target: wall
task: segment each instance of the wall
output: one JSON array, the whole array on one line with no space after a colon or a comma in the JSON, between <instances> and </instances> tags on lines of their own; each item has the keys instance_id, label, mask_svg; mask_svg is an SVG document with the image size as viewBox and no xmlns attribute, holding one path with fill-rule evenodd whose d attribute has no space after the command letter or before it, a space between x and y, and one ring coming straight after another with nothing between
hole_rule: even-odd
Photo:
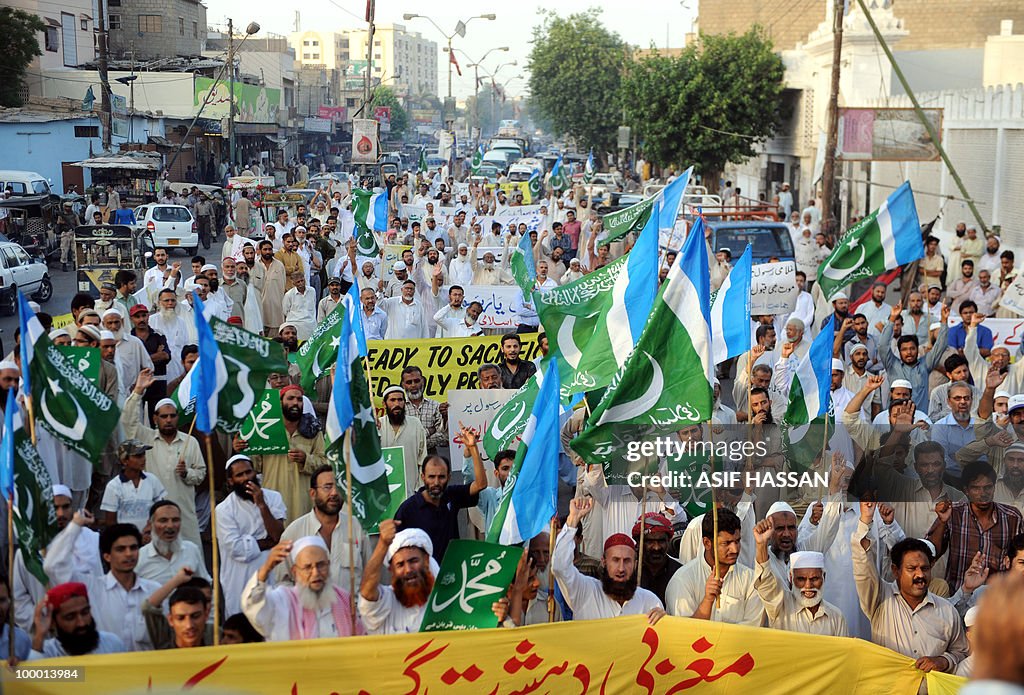
<instances>
[{"instance_id":1,"label":"wall","mask_svg":"<svg viewBox=\"0 0 1024 695\"><path fill-rule=\"evenodd\" d=\"M134 98L135 112L161 112L167 116L190 117L195 115L194 94L194 76L190 73L139 72L135 81ZM97 71L56 70L46 72L43 84L43 96L82 99L88 87L92 86L96 100L94 108L99 109L100 93L100 84ZM111 71L108 78L112 92L128 99L130 95L129 87L115 81L119 77L127 76L131 73Z\"/></svg>"},{"instance_id":2,"label":"wall","mask_svg":"<svg viewBox=\"0 0 1024 695\"><path fill-rule=\"evenodd\" d=\"M1013 85L1024 82L1024 35L990 36L984 48L984 65L983 86L987 87L1008 84Z\"/></svg>"},{"instance_id":3,"label":"wall","mask_svg":"<svg viewBox=\"0 0 1024 695\"><path fill-rule=\"evenodd\" d=\"M976 48L984 46L987 36L999 34L1000 20L1011 19L1024 27L1024 4L1019 0L886 0L867 0L868 7L890 5L911 35L899 45L902 50L918 50L956 48ZM742 33L755 23L761 24L773 39L778 49L791 48L816 28L825 16L826 0L706 0L698 4L700 28L704 33L715 34L734 32Z\"/></svg>"},{"instance_id":4,"label":"wall","mask_svg":"<svg viewBox=\"0 0 1024 695\"><path fill-rule=\"evenodd\" d=\"M0 148L4 153L4 167L10 169L36 171L51 181L55 191L63 191L61 163L80 161L89 157L91 145L93 152L99 152L102 148L100 138L77 138L74 134L74 126L98 126L98 118L88 117L79 119L54 121L38 123L0 123ZM85 185L91 182L89 170L84 170Z\"/></svg>"},{"instance_id":5,"label":"wall","mask_svg":"<svg viewBox=\"0 0 1024 695\"><path fill-rule=\"evenodd\" d=\"M30 95L37 96L42 95L41 75L43 71L64 68L66 62L73 65L83 64L95 60L95 55L93 35L94 23L94 12L91 0L63 0L58 4L50 2L38 2L34 0L6 0L5 5L24 10L41 18L45 23L49 24L48 20L62 22L62 13L73 15L75 20L75 56L66 55L65 37L61 29L57 29L56 51L47 50L44 32L38 35L39 45L42 55L34 59L28 68L26 82ZM87 28L82 30L83 19Z\"/></svg>"},{"instance_id":6,"label":"wall","mask_svg":"<svg viewBox=\"0 0 1024 695\"><path fill-rule=\"evenodd\" d=\"M340 34L332 32L306 31L289 34L289 44L294 51L296 62L304 66L325 66L329 68L342 68L348 61L348 38Z\"/></svg>"},{"instance_id":7,"label":"wall","mask_svg":"<svg viewBox=\"0 0 1024 695\"><path fill-rule=\"evenodd\" d=\"M128 59L134 49L135 60L146 61L181 56L200 56L205 44L207 25L207 11L205 6L196 0L107 0L111 57ZM159 30L154 30L153 21L150 17L159 17ZM146 17L141 24L140 16Z\"/></svg>"},{"instance_id":8,"label":"wall","mask_svg":"<svg viewBox=\"0 0 1024 695\"><path fill-rule=\"evenodd\" d=\"M1024 198L1019 192L1024 189L1024 85L983 90L951 91L917 95L923 108L943 107L943 144L987 224L1001 226L1003 235L1014 248L1024 246ZM967 204L958 200L943 200L942 196L962 197L943 162L911 163L875 162L871 169L871 181L894 186L908 179L917 191L916 200L922 222L929 220L942 210L943 216L937 225L941 231L951 231L959 220L973 226L974 221ZM872 200L882 200L892 190L873 185ZM889 99L889 105L904 107L911 105L906 97Z\"/></svg>"}]
</instances>

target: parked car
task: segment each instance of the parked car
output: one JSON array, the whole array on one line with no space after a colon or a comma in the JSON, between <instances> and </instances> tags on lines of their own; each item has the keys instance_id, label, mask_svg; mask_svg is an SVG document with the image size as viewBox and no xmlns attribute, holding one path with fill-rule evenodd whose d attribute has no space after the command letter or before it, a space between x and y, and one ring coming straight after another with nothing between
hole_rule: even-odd
<instances>
[{"instance_id":1,"label":"parked car","mask_svg":"<svg viewBox=\"0 0 1024 695\"><path fill-rule=\"evenodd\" d=\"M10 242L0 242L0 313L11 315L16 314L17 300L17 291L20 290L26 295L41 303L49 302L53 294L53 286L45 263L36 261L18 244Z\"/></svg>"},{"instance_id":2,"label":"parked car","mask_svg":"<svg viewBox=\"0 0 1024 695\"><path fill-rule=\"evenodd\" d=\"M788 226L782 223L754 221L723 221L706 223L711 230L711 247L714 252L722 248L729 248L735 260L741 255L749 242L752 248L753 263L767 263L773 256L783 261L795 260L793 244Z\"/></svg>"},{"instance_id":3,"label":"parked car","mask_svg":"<svg viewBox=\"0 0 1024 695\"><path fill-rule=\"evenodd\" d=\"M14 196L51 195L52 193L49 182L40 174L36 172L17 170L0 170L0 192L10 187Z\"/></svg>"},{"instance_id":4,"label":"parked car","mask_svg":"<svg viewBox=\"0 0 1024 695\"><path fill-rule=\"evenodd\" d=\"M200 241L196 221L187 207L177 205L149 204L135 208L136 227L150 232L155 246L171 249L177 247L185 248L187 254L191 256L197 253Z\"/></svg>"},{"instance_id":5,"label":"parked car","mask_svg":"<svg viewBox=\"0 0 1024 695\"><path fill-rule=\"evenodd\" d=\"M523 166L517 163L511 166L508 173L508 180L512 182L518 182L529 181L533 173L533 169L529 167Z\"/></svg>"}]
</instances>

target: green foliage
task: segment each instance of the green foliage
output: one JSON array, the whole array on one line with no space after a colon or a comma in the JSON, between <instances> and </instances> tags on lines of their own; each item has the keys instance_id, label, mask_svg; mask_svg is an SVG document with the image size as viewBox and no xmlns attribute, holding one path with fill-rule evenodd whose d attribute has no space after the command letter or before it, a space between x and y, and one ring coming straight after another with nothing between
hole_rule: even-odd
<instances>
[{"instance_id":1,"label":"green foliage","mask_svg":"<svg viewBox=\"0 0 1024 695\"><path fill-rule=\"evenodd\" d=\"M390 139L399 139L408 127L408 116L400 101L390 88L382 86L377 86L371 99L367 117L372 118L376 107L391 107L391 126Z\"/></svg>"},{"instance_id":2,"label":"green foliage","mask_svg":"<svg viewBox=\"0 0 1024 695\"><path fill-rule=\"evenodd\" d=\"M627 58L627 48L618 35L605 28L599 18L599 8L563 17L553 13L545 17L541 25L534 28L533 45L529 58L531 106L535 107L534 116L552 125L554 131L574 137L580 151L586 151L591 147L601 150L614 149L617 131L621 118L620 89Z\"/></svg>"},{"instance_id":3,"label":"green foliage","mask_svg":"<svg viewBox=\"0 0 1024 695\"><path fill-rule=\"evenodd\" d=\"M701 35L700 41L687 47L679 57L651 56L630 65L623 83L624 104L628 121L638 129L647 159L660 166L696 164L703 173L715 176L728 163L739 163L757 153L757 145L774 134L782 121L781 100L784 71L783 62L758 26L741 35Z\"/></svg>"},{"instance_id":4,"label":"green foliage","mask_svg":"<svg viewBox=\"0 0 1024 695\"><path fill-rule=\"evenodd\" d=\"M26 70L36 56L42 55L39 32L44 31L45 25L38 16L10 7L0 7L0 36L4 37L5 49L0 52L0 72L4 76L0 81L0 107L17 107L22 105L20 93Z\"/></svg>"}]
</instances>

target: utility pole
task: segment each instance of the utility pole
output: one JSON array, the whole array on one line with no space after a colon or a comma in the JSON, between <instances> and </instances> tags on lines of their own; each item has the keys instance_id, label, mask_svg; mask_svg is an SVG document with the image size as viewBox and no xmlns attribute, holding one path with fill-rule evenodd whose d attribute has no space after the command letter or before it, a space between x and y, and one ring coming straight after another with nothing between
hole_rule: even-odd
<instances>
[{"instance_id":1,"label":"utility pole","mask_svg":"<svg viewBox=\"0 0 1024 695\"><path fill-rule=\"evenodd\" d=\"M234 118L235 114L234 83L235 74L234 61L233 21L230 17L228 20L228 42L227 67L229 71L229 105L228 128L229 150L229 169L230 175L235 174L234 170L236 159Z\"/></svg>"},{"instance_id":2,"label":"utility pole","mask_svg":"<svg viewBox=\"0 0 1024 695\"><path fill-rule=\"evenodd\" d=\"M104 0L98 0L98 17L96 22L97 40L97 62L101 92L101 116L102 144L104 152L110 152L112 148L112 125L111 102L111 91L108 79L108 38L105 19L106 9Z\"/></svg>"},{"instance_id":3,"label":"utility pole","mask_svg":"<svg viewBox=\"0 0 1024 695\"><path fill-rule=\"evenodd\" d=\"M371 80L373 60L373 39L375 31L375 0L367 0L366 21L368 22L367 43L367 62L364 92L364 118L372 118L369 112L369 106L371 95Z\"/></svg>"},{"instance_id":4,"label":"utility pole","mask_svg":"<svg viewBox=\"0 0 1024 695\"><path fill-rule=\"evenodd\" d=\"M945 149L942 145L940 136L932 123L925 115L915 94L910 86L866 5L863 0L857 0L875 36L883 50L903 88L911 100L915 113L927 131L939 154L982 231L983 235L987 235L989 231L988 227L969 192L951 161Z\"/></svg>"},{"instance_id":5,"label":"utility pole","mask_svg":"<svg viewBox=\"0 0 1024 695\"><path fill-rule=\"evenodd\" d=\"M843 28L843 14L844 4L843 0L835 0L833 4L833 47L830 90L826 121L826 141L822 180L822 219L826 238L834 239L839 226L835 212L837 207L835 203L837 192L835 185L836 177L836 153L838 145L838 97L840 77Z\"/></svg>"}]
</instances>

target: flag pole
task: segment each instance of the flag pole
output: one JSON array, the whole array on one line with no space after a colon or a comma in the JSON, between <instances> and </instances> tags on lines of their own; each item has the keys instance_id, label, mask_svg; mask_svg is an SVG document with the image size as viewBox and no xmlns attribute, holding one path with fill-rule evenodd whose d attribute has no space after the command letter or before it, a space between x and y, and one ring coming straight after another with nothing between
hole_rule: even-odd
<instances>
[{"instance_id":1,"label":"flag pole","mask_svg":"<svg viewBox=\"0 0 1024 695\"><path fill-rule=\"evenodd\" d=\"M221 620L220 615L221 601L219 571L220 567L219 556L219 548L216 525L216 512L215 479L212 448L212 432L205 435L205 446L208 469L208 482L210 502L210 524L213 584L213 646L219 646ZM196 421L193 417L193 427Z\"/></svg>"},{"instance_id":2,"label":"flag pole","mask_svg":"<svg viewBox=\"0 0 1024 695\"><path fill-rule=\"evenodd\" d=\"M642 575L644 548L644 537L646 516L647 498L647 487L645 483L643 487L643 496L641 502L640 529L637 566L636 574L637 576L637 586L640 586Z\"/></svg>"},{"instance_id":3,"label":"flag pole","mask_svg":"<svg viewBox=\"0 0 1024 695\"><path fill-rule=\"evenodd\" d=\"M549 580L547 605L548 611L548 623L554 622L556 605L554 596L555 594L555 584L554 573L551 569L551 562L550 558L553 557L555 550L556 528L556 517L553 516L550 523L549 536L549 565L548 563Z\"/></svg>"},{"instance_id":4,"label":"flag pole","mask_svg":"<svg viewBox=\"0 0 1024 695\"><path fill-rule=\"evenodd\" d=\"M719 576L720 564L717 550L718 530L718 510L716 500L715 487L713 484L710 486L711 492L713 531L713 537L712 544L714 564L714 574L716 578ZM711 443L711 452L709 455L709 469L711 482L713 483L714 465L713 426L713 419L709 419L708 425L709 427L709 443ZM721 593L716 598L716 608L721 609ZM749 407L749 398L748 400L748 409Z\"/></svg>"},{"instance_id":5,"label":"flag pole","mask_svg":"<svg viewBox=\"0 0 1024 695\"><path fill-rule=\"evenodd\" d=\"M345 433L344 452L349 457L345 461L345 470L347 497L348 547L349 575L349 603L352 635L356 635L356 614L354 556L353 511L353 488L351 468L353 428L349 427Z\"/></svg>"},{"instance_id":6,"label":"flag pole","mask_svg":"<svg viewBox=\"0 0 1024 695\"><path fill-rule=\"evenodd\" d=\"M8 552L7 562L9 582L9 587L13 586L15 552L14 547L14 532L13 517L14 493L13 470L12 471L11 489L7 502L7 530ZM8 665L12 666L15 662L15 613L12 593L8 616L8 640L9 644ZM13 437L14 432L4 432L5 436Z\"/></svg>"},{"instance_id":7,"label":"flag pole","mask_svg":"<svg viewBox=\"0 0 1024 695\"><path fill-rule=\"evenodd\" d=\"M37 446L37 439L34 418L34 412L31 394L24 394L25 403L28 417L30 437L33 446Z\"/></svg>"}]
</instances>

